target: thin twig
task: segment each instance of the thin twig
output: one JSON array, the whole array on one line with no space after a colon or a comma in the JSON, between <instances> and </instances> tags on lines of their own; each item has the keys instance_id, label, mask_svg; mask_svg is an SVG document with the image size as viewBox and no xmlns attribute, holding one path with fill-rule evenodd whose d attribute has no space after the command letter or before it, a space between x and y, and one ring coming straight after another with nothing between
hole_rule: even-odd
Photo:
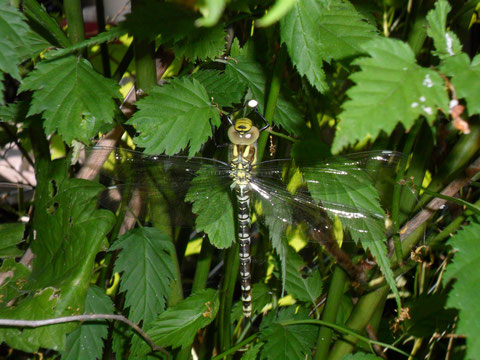
<instances>
[{"instance_id":1,"label":"thin twig","mask_svg":"<svg viewBox=\"0 0 480 360\"><path fill-rule=\"evenodd\" d=\"M111 320L121 321L134 329L151 348L154 351L159 351L169 356L169 352L163 348L156 345L144 331L137 325L123 315L107 314L89 314L85 315L78 315L55 318L40 320L28 320L6 319L0 319L0 326L25 327L29 327L33 328L56 324L79 321L88 321Z\"/></svg>"}]
</instances>

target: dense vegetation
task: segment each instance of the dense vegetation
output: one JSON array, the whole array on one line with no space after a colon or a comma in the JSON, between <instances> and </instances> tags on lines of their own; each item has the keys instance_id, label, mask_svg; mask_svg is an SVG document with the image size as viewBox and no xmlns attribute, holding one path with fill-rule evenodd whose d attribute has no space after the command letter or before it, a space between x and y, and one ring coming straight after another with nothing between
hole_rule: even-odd
<instances>
[{"instance_id":1,"label":"dense vegetation","mask_svg":"<svg viewBox=\"0 0 480 360\"><path fill-rule=\"evenodd\" d=\"M478 161L480 142L480 74L478 1L346 0L250 0L188 1L132 0L132 12L120 23L105 26L102 15L97 22L98 33L87 39L79 0L40 3L35 0L0 0L0 103L1 179L26 185L2 184L0 223L0 323L1 357L78 359L171 358L300 359L375 359L379 358L476 359L480 351L480 309L478 302L480 275ZM294 159L293 164L317 164L333 155L332 165L356 167L341 159L365 159L388 149L395 158L381 184L359 186L351 176L345 184L330 173L318 181L347 187L319 200L345 203L345 209L385 210L385 232L367 224L362 232L346 219L323 217L325 222L335 227L335 251L314 241L305 228L282 227L269 212L283 212L290 198L270 210L254 205L254 252L253 321L242 319L238 274L238 246L235 240L235 202L228 193L214 192L208 198L202 190L215 186L213 177L192 182L191 187L180 186L180 178L172 176L162 186L171 207L196 216L194 222L178 223L165 208L128 217L126 211L98 208L98 198L106 198L98 174L114 173L113 158L91 149L89 160L76 160L84 145L125 147L149 154L175 155L171 167L207 162L198 158L225 159L225 147L218 146L225 137L226 114L236 111L253 98L270 127L259 135L258 159ZM6 176L12 147L22 155L15 180ZM285 170L280 176L290 192L300 181L298 172ZM115 166L131 171L137 180L148 173L120 159ZM149 158L126 152L139 163ZM366 164L360 172L380 173ZM27 177L28 168L34 169L36 181ZM361 151L378 151L362 155L347 155Z\"/></svg>"}]
</instances>

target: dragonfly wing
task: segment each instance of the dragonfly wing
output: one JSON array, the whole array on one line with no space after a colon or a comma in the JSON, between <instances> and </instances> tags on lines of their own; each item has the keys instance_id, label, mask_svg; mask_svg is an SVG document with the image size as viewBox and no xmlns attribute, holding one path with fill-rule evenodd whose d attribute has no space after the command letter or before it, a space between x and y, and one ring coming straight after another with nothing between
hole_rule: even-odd
<instances>
[{"instance_id":1,"label":"dragonfly wing","mask_svg":"<svg viewBox=\"0 0 480 360\"><path fill-rule=\"evenodd\" d=\"M221 221L221 216L207 216L198 210L199 206L207 199L217 199L208 208L210 213L218 214L216 207L227 202L231 182L229 165L217 160L202 158L191 158L179 156L153 156L126 149L117 148L94 147L87 150L88 156L103 155L108 155L108 159L101 171L101 180L107 185L107 189L100 195L100 204L112 210L117 210L122 203L128 214L133 214L136 218L153 222L157 225L174 226L185 226L192 227L196 221L198 231L204 231L214 233L214 238L218 237L212 227L212 223ZM219 245L223 242L218 240Z\"/></svg>"}]
</instances>

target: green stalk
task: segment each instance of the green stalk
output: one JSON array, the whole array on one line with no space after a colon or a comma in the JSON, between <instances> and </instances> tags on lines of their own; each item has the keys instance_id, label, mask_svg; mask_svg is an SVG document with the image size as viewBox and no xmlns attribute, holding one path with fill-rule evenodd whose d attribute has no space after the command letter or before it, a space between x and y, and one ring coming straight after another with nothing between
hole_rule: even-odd
<instances>
[{"instance_id":1,"label":"green stalk","mask_svg":"<svg viewBox=\"0 0 480 360\"><path fill-rule=\"evenodd\" d=\"M133 46L134 50L134 55L136 74L136 91L142 93L148 93L149 90L157 84L157 80L155 62L154 54L155 52L155 46L154 42L151 42L134 38ZM131 5L133 9L144 1L141 0L132 0Z\"/></svg>"},{"instance_id":2,"label":"green stalk","mask_svg":"<svg viewBox=\"0 0 480 360\"><path fill-rule=\"evenodd\" d=\"M277 58L275 62L271 84L270 89L266 103L265 108L264 114L265 118L270 125L272 124L275 110L280 92L282 80L283 80L283 71L285 67L287 56L286 49L282 46L279 50L277 54ZM261 161L265 150L269 134L265 131L260 134L260 136L257 145L257 157L258 161Z\"/></svg>"},{"instance_id":3,"label":"green stalk","mask_svg":"<svg viewBox=\"0 0 480 360\"><path fill-rule=\"evenodd\" d=\"M68 26L69 37L73 44L83 41L85 38L84 29L83 12L82 14L81 0L64 0L64 7L66 18Z\"/></svg>"},{"instance_id":4,"label":"green stalk","mask_svg":"<svg viewBox=\"0 0 480 360\"><path fill-rule=\"evenodd\" d=\"M400 215L400 197L401 191L403 187L399 183L403 177L407 164L408 158L402 158L399 167L395 181L393 189L392 206L392 214L393 228L394 238L395 254L399 262L403 257L401 250L401 246L398 233L400 226L399 213ZM417 121L409 135L403 149L403 153L407 156L411 153L416 138L422 123L421 121Z\"/></svg>"},{"instance_id":5,"label":"green stalk","mask_svg":"<svg viewBox=\"0 0 480 360\"><path fill-rule=\"evenodd\" d=\"M214 249L208 240L208 238L204 237L200 254L197 263L195 275L193 281L192 292L199 291L197 290L205 289L206 286Z\"/></svg>"},{"instance_id":6,"label":"green stalk","mask_svg":"<svg viewBox=\"0 0 480 360\"><path fill-rule=\"evenodd\" d=\"M384 286L361 297L359 301L354 308L345 326L357 332L363 332L365 327L368 323L373 315L376 309L387 295L390 290L389 286ZM344 337L344 340L340 340L336 342L327 358L330 360L339 360L343 358L343 356L349 354L353 349L359 337L349 335Z\"/></svg>"},{"instance_id":7,"label":"green stalk","mask_svg":"<svg viewBox=\"0 0 480 360\"><path fill-rule=\"evenodd\" d=\"M238 243L234 243L230 248L226 250L225 257L225 272L224 281L222 285L220 297L219 322L219 339L220 351L224 352L231 347L231 322L230 318L234 292L239 268Z\"/></svg>"},{"instance_id":8,"label":"green stalk","mask_svg":"<svg viewBox=\"0 0 480 360\"><path fill-rule=\"evenodd\" d=\"M340 266L336 265L334 269L328 293L327 301L322 316L322 320L326 322L332 323L336 322L338 310L340 305L347 279L347 275ZM314 360L320 360L327 359L327 355L329 350L333 332L332 328L325 326L321 326L317 341L317 347Z\"/></svg>"}]
</instances>

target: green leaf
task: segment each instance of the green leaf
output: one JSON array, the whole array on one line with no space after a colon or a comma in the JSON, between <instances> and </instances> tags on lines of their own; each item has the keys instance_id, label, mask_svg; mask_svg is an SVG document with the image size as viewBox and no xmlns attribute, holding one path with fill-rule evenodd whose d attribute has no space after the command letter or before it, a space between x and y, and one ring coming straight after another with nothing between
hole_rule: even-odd
<instances>
[{"instance_id":1,"label":"green leaf","mask_svg":"<svg viewBox=\"0 0 480 360\"><path fill-rule=\"evenodd\" d=\"M244 48L241 52L241 55L237 56L234 61L227 61L226 75L239 83L247 86L252 93L254 99L258 101L259 110L262 114L264 107L264 101L266 89L266 74L260 64L255 61L251 55L245 54L248 50ZM289 132L295 134L301 134L305 129L303 119L301 113L289 102L281 95L280 95L277 101L277 106L274 118L274 122Z\"/></svg>"},{"instance_id":2,"label":"green leaf","mask_svg":"<svg viewBox=\"0 0 480 360\"><path fill-rule=\"evenodd\" d=\"M245 352L241 358L241 360L256 360L259 353L261 349L264 344L260 342L251 347Z\"/></svg>"},{"instance_id":3,"label":"green leaf","mask_svg":"<svg viewBox=\"0 0 480 360\"><path fill-rule=\"evenodd\" d=\"M21 62L46 48L48 44L29 28L27 24L24 15L16 8L12 6L6 1L0 2L0 71L7 73L17 80L22 80L17 67Z\"/></svg>"},{"instance_id":4,"label":"green leaf","mask_svg":"<svg viewBox=\"0 0 480 360\"><path fill-rule=\"evenodd\" d=\"M210 324L215 318L219 308L218 293L212 289L206 289L197 292L182 301L175 306L169 308L158 317L155 321L151 323L146 332L156 345L164 347L172 346L172 348L189 346L193 341L195 336L199 329L203 328ZM144 342L136 343L132 349L132 353L138 356L147 354L150 350Z\"/></svg>"},{"instance_id":5,"label":"green leaf","mask_svg":"<svg viewBox=\"0 0 480 360\"><path fill-rule=\"evenodd\" d=\"M202 13L203 17L196 20L195 25L200 27L203 26L208 27L212 26L216 24L220 18L226 6L227 0L201 0L196 2L196 5L201 13Z\"/></svg>"},{"instance_id":6,"label":"green leaf","mask_svg":"<svg viewBox=\"0 0 480 360\"><path fill-rule=\"evenodd\" d=\"M200 28L193 31L186 37L178 41L174 45L174 51L176 56L183 56L193 62L199 60L213 59L222 55L225 49L225 39L226 35L223 24L220 24L214 27Z\"/></svg>"},{"instance_id":7,"label":"green leaf","mask_svg":"<svg viewBox=\"0 0 480 360\"><path fill-rule=\"evenodd\" d=\"M10 347L27 352L37 352L40 347L56 350L63 349L65 342L65 334L71 331L78 325L71 323L59 324L35 328L26 328L21 330L14 328L4 328L0 330L0 342L4 342ZM8 319L36 320L54 318L63 315L72 315L71 310L68 314L60 303L60 291L53 288L46 288L31 293L26 297L21 298L14 304L16 306L4 307L0 311L0 317Z\"/></svg>"},{"instance_id":8,"label":"green leaf","mask_svg":"<svg viewBox=\"0 0 480 360\"><path fill-rule=\"evenodd\" d=\"M99 321L90 323L84 323L67 336L66 345L66 349L61 356L61 360L85 360L98 359L102 358L103 342L107 337L108 333L108 325ZM111 299L106 295L104 290L97 286L93 286L89 288L86 298L84 314L113 314L114 308Z\"/></svg>"},{"instance_id":9,"label":"green leaf","mask_svg":"<svg viewBox=\"0 0 480 360\"><path fill-rule=\"evenodd\" d=\"M269 9L263 17L255 21L256 26L263 27L267 27L280 20L284 15L288 13L291 8L294 7L297 2L296 0L276 0L275 4Z\"/></svg>"},{"instance_id":10,"label":"green leaf","mask_svg":"<svg viewBox=\"0 0 480 360\"><path fill-rule=\"evenodd\" d=\"M285 43L291 59L301 75L306 76L310 83L322 92L328 89L325 80L325 74L322 67L324 61L329 62L333 59L338 60L349 58L365 53L361 45L376 36L375 28L366 22L350 3L338 0L332 1L328 4L320 0L297 1L292 10L282 19L280 31L281 41Z\"/></svg>"},{"instance_id":11,"label":"green leaf","mask_svg":"<svg viewBox=\"0 0 480 360\"><path fill-rule=\"evenodd\" d=\"M136 126L141 135L134 139L138 146L145 147L145 152L152 154L159 154L164 152L169 155L176 154L189 145L189 156L194 156L201 146L212 134L210 122L215 126L220 126L220 117L215 107L211 105L207 92L199 81L185 77L172 80L169 84L159 87L155 87L147 97L137 102L138 110L128 123Z\"/></svg>"},{"instance_id":12,"label":"green leaf","mask_svg":"<svg viewBox=\"0 0 480 360\"><path fill-rule=\"evenodd\" d=\"M480 55L478 55L470 62L468 55L464 53L459 53L461 54L446 58L441 67L441 71L451 78L451 82L455 89L456 94L458 98L463 98L466 100L468 113L469 115L480 114L480 100L478 95L480 90Z\"/></svg>"},{"instance_id":13,"label":"green leaf","mask_svg":"<svg viewBox=\"0 0 480 360\"><path fill-rule=\"evenodd\" d=\"M350 99L343 106L343 111L340 115L341 120L337 127L337 132L333 143L332 152L336 153L346 146L367 138L375 139L382 130L389 135L399 122L408 130L419 116L425 116L431 123L436 117L437 108L448 111L448 100L442 78L434 71L418 66L415 62L415 56L407 44L394 39L379 38L366 43L364 47L371 57L358 59L355 64L361 66L361 70L350 77L357 84L346 92Z\"/></svg>"},{"instance_id":14,"label":"green leaf","mask_svg":"<svg viewBox=\"0 0 480 360\"><path fill-rule=\"evenodd\" d=\"M4 307L4 304L8 304L11 300L23 294L23 289L31 272L26 266L21 263L16 262L15 259L10 258L4 260L0 268L0 272L6 278L3 282L0 287L0 307Z\"/></svg>"},{"instance_id":15,"label":"green leaf","mask_svg":"<svg viewBox=\"0 0 480 360\"><path fill-rule=\"evenodd\" d=\"M304 177L307 182L309 191L314 199L319 202L325 201L347 206L353 210L357 209L368 215L359 217L341 217L342 227L349 230L352 237L355 241L360 241L364 249L369 249L379 266L397 301L397 306L401 306L400 297L390 265L386 244L384 212L380 204L380 199L374 183L380 179L371 178L375 172L380 174L375 176L382 176L381 172L389 169L375 169L373 173L358 171L352 172L347 176L338 176L338 171L342 171L341 164L342 158L336 158L337 164L332 167L332 171L323 171L320 178L315 172L304 171ZM379 164L372 164L373 167Z\"/></svg>"},{"instance_id":16,"label":"green leaf","mask_svg":"<svg viewBox=\"0 0 480 360\"><path fill-rule=\"evenodd\" d=\"M304 274L301 269L305 267L303 259L289 246L286 264L286 288L287 292L299 301L315 303L320 296L322 291L322 281L320 272L316 271L309 274Z\"/></svg>"},{"instance_id":17,"label":"green leaf","mask_svg":"<svg viewBox=\"0 0 480 360\"><path fill-rule=\"evenodd\" d=\"M476 358L480 350L480 339L478 336L480 329L478 300L480 295L480 289L478 285L480 281L480 274L478 270L478 265L480 262L480 254L478 246L478 235L480 232L480 224L478 218L473 218L469 224L465 226L450 239L447 244L451 246L455 252L455 255L452 262L447 266L443 280L445 285L451 280L455 280L447 301L446 307L455 308L459 310L459 318L456 329L456 333L466 335L467 347L466 345L467 354L466 358L472 359Z\"/></svg>"},{"instance_id":18,"label":"green leaf","mask_svg":"<svg viewBox=\"0 0 480 360\"><path fill-rule=\"evenodd\" d=\"M25 224L19 223L12 223L8 224L0 224L0 258L12 257L16 257L23 254L22 250L18 249L16 245L23 242L23 237L25 229Z\"/></svg>"},{"instance_id":19,"label":"green leaf","mask_svg":"<svg viewBox=\"0 0 480 360\"><path fill-rule=\"evenodd\" d=\"M130 307L129 319L137 323L143 319L145 325L153 320L165 309L166 301L170 293L170 282L175 279L175 269L171 255L174 251L172 242L168 235L155 228L144 227L131 230L122 236L111 246L110 251L122 249L115 264L115 272L123 272L119 290L126 292L125 307Z\"/></svg>"},{"instance_id":20,"label":"green leaf","mask_svg":"<svg viewBox=\"0 0 480 360\"><path fill-rule=\"evenodd\" d=\"M261 331L260 340L265 342L261 353L262 358L280 360L302 360L311 355L311 349L314 345L318 332L318 327L313 325L295 325L283 326L281 322L297 320L302 320L309 319L307 310L301 309L295 314L295 307L289 307L280 311L276 319L269 324L270 319L264 318L260 328Z\"/></svg>"},{"instance_id":21,"label":"green leaf","mask_svg":"<svg viewBox=\"0 0 480 360\"><path fill-rule=\"evenodd\" d=\"M191 76L201 82L207 91L209 96L215 104L222 108L231 106L233 104L241 103L243 97L246 91L246 86L240 84L232 78L227 76L224 72L220 72L216 70L201 70Z\"/></svg>"},{"instance_id":22,"label":"green leaf","mask_svg":"<svg viewBox=\"0 0 480 360\"><path fill-rule=\"evenodd\" d=\"M266 305L272 303L272 291L266 284L262 283L256 283L252 285L252 313L260 313L264 309ZM242 306L242 302L238 300L235 304L232 309L231 318L233 319L237 319L241 317L243 311Z\"/></svg>"},{"instance_id":23,"label":"green leaf","mask_svg":"<svg viewBox=\"0 0 480 360\"><path fill-rule=\"evenodd\" d=\"M37 159L37 175L38 185L36 190L35 211L33 222L36 237L31 246L34 256L32 271L28 281L22 284L22 291L14 302L15 306L4 305L0 307L0 318L36 320L76 314L83 311L84 301L90 282L95 258L115 220L113 214L107 211L96 209L98 193L102 190L102 186L80 179L66 179L69 161L59 160L49 163ZM22 330L4 328L0 330L0 337L5 338L9 346L25 351L32 352L37 351L39 347L61 350L65 343L65 334L72 331L79 324L69 323Z\"/></svg>"},{"instance_id":24,"label":"green leaf","mask_svg":"<svg viewBox=\"0 0 480 360\"><path fill-rule=\"evenodd\" d=\"M197 216L195 221L197 230L202 231L208 234L209 240L216 248L229 248L236 238L234 219L234 213L231 195L225 188L206 175L211 175L211 170L206 169L204 170L200 169L197 173L198 176L194 178L187 194L185 200L193 203L192 210ZM205 181L211 182L209 187L205 188Z\"/></svg>"},{"instance_id":25,"label":"green leaf","mask_svg":"<svg viewBox=\"0 0 480 360\"><path fill-rule=\"evenodd\" d=\"M453 56L461 52L461 45L459 40L455 34L451 31L447 31L446 28L447 15L452 8L446 0L440 0L435 3L435 8L427 13L427 18L428 26L427 31L428 35L433 39L436 50L436 54L443 59Z\"/></svg>"},{"instance_id":26,"label":"green leaf","mask_svg":"<svg viewBox=\"0 0 480 360\"><path fill-rule=\"evenodd\" d=\"M57 130L65 142L69 143L75 139L86 143L100 131L109 129L113 121L114 112L117 107L115 100L120 97L117 84L95 72L87 60L71 56L49 62L45 61L38 64L37 69L29 74L20 88L20 91L32 90L34 93L31 107L28 116L43 113L45 133L50 134Z\"/></svg>"}]
</instances>

